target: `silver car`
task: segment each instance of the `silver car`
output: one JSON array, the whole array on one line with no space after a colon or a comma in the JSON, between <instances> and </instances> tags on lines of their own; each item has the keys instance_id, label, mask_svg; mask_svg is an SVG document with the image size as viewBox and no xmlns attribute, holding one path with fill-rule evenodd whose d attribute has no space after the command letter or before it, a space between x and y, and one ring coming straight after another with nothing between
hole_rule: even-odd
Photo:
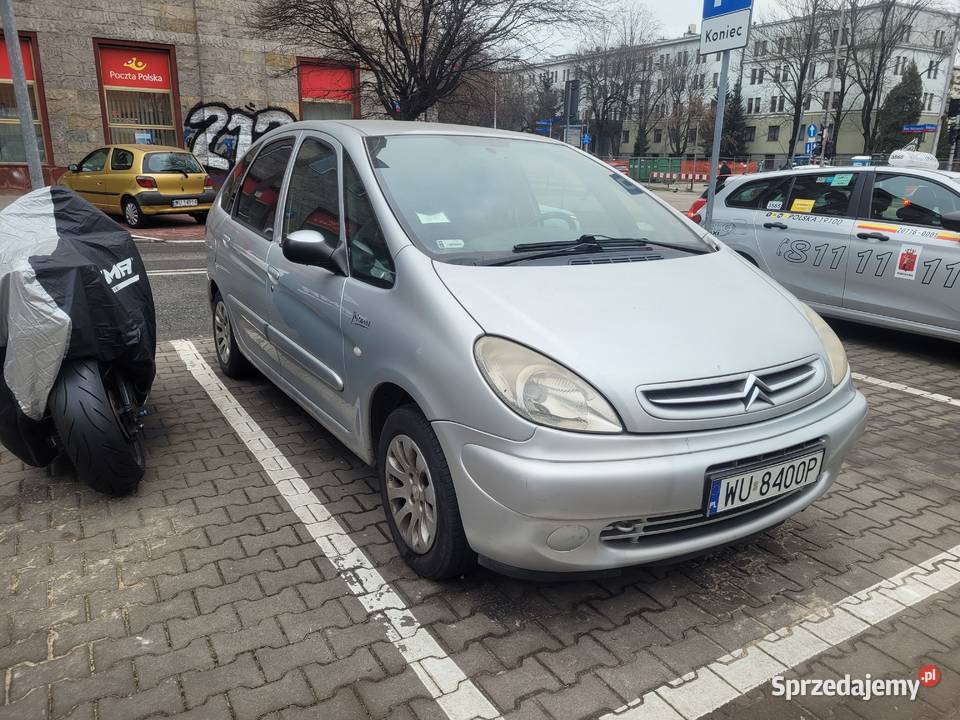
<instances>
[{"instance_id":1,"label":"silver car","mask_svg":"<svg viewBox=\"0 0 960 720\"><path fill-rule=\"evenodd\" d=\"M401 555L420 574L434 579L454 576L479 563L503 572L545 577L556 573L597 571L687 556L749 536L784 521L826 492L863 427L867 405L853 385L842 345L819 316L750 264L623 175L568 145L531 135L425 123L325 121L294 123L265 135L231 171L207 220L210 289L218 363L229 377L253 364L379 474L386 517Z\"/></svg>"},{"instance_id":2,"label":"silver car","mask_svg":"<svg viewBox=\"0 0 960 720\"><path fill-rule=\"evenodd\" d=\"M876 167L815 168L730 178L717 196L713 226L714 235L768 273L820 314L960 341L960 173L898 166Z\"/></svg>"}]
</instances>

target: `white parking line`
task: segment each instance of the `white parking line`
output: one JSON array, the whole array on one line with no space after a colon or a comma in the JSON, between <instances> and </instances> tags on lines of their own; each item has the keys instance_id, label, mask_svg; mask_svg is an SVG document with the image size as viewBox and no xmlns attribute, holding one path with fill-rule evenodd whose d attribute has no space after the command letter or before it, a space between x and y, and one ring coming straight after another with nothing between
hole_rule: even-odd
<instances>
[{"instance_id":1,"label":"white parking line","mask_svg":"<svg viewBox=\"0 0 960 720\"><path fill-rule=\"evenodd\" d=\"M388 639L393 643L450 720L470 720L476 718L500 718L500 713L443 650L428 630L420 625L416 618L328 510L282 453L218 378L191 341L177 339L172 344L189 370L275 484L286 503L300 519L317 544L370 615L383 621Z\"/></svg>"},{"instance_id":2,"label":"white parking line","mask_svg":"<svg viewBox=\"0 0 960 720\"><path fill-rule=\"evenodd\" d=\"M199 275L208 273L206 269L177 269L173 270L162 270L148 271L147 274L150 277L166 276L189 275Z\"/></svg>"},{"instance_id":3,"label":"white parking line","mask_svg":"<svg viewBox=\"0 0 960 720\"><path fill-rule=\"evenodd\" d=\"M740 696L829 649L853 638L871 627L936 594L960 583L960 544L949 550L835 603L822 611L812 613L795 624L783 627L759 640L694 671L667 683L605 716L600 720L695 720L725 705Z\"/></svg>"},{"instance_id":4,"label":"white parking line","mask_svg":"<svg viewBox=\"0 0 960 720\"><path fill-rule=\"evenodd\" d=\"M946 395L933 393L899 383L891 382L858 373L852 373L853 379L857 381L875 385L886 388L895 390L934 401L958 407L960 407L960 400Z\"/></svg>"}]
</instances>

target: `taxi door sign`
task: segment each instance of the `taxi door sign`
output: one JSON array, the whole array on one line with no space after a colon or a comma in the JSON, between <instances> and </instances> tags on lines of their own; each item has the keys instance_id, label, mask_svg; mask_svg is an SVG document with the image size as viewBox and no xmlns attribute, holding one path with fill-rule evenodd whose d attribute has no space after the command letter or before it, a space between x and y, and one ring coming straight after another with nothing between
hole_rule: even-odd
<instances>
[{"instance_id":1,"label":"taxi door sign","mask_svg":"<svg viewBox=\"0 0 960 720\"><path fill-rule=\"evenodd\" d=\"M916 245L902 245L899 255L897 265L895 272L895 277L903 279L914 279L916 275L918 262L922 250L922 246Z\"/></svg>"}]
</instances>

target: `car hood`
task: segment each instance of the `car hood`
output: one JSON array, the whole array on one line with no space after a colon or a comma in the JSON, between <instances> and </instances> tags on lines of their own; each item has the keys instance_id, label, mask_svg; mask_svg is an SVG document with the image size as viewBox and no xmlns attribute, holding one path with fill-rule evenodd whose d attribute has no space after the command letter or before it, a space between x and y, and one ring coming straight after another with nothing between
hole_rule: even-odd
<instances>
[{"instance_id":1,"label":"car hood","mask_svg":"<svg viewBox=\"0 0 960 720\"><path fill-rule=\"evenodd\" d=\"M650 430L650 419L641 408L636 394L639 386L701 379L759 370L823 354L821 341L787 292L726 248L714 253L655 261L589 265L482 267L433 262L440 279L486 333L506 337L533 348L575 371L600 391L615 406L629 431Z\"/></svg>"}]
</instances>

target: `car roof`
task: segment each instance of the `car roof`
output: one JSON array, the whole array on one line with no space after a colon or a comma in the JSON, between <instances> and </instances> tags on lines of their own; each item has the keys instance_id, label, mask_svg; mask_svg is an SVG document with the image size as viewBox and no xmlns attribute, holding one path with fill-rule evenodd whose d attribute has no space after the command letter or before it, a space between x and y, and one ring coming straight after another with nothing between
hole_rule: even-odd
<instances>
[{"instance_id":1,"label":"car roof","mask_svg":"<svg viewBox=\"0 0 960 720\"><path fill-rule=\"evenodd\" d=\"M179 147L173 146L146 144L110 144L102 147L111 148L116 148L130 151L147 152L172 152L189 153L189 151Z\"/></svg>"},{"instance_id":2,"label":"car roof","mask_svg":"<svg viewBox=\"0 0 960 720\"><path fill-rule=\"evenodd\" d=\"M733 175L725 182L724 187L738 183L731 183L731 180L743 181L752 179L794 175L819 174L826 172L894 172L922 177L945 178L960 185L960 173L941 169L935 170L931 169L884 165L871 165L869 166L808 166L790 169Z\"/></svg>"},{"instance_id":3,"label":"car roof","mask_svg":"<svg viewBox=\"0 0 960 720\"><path fill-rule=\"evenodd\" d=\"M450 135L513 138L546 142L558 142L537 134L525 133L475 126L414 121L386 120L316 120L300 121L281 126L281 130L315 130L329 132L333 134L351 133L359 136L433 135Z\"/></svg>"}]
</instances>

